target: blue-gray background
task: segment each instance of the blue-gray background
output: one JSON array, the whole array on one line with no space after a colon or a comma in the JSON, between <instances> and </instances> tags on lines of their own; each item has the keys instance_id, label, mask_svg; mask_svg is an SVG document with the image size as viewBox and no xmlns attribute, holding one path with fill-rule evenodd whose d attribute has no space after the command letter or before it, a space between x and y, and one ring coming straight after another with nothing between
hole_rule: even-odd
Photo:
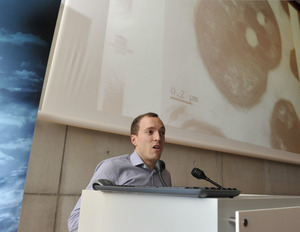
<instances>
[{"instance_id":1,"label":"blue-gray background","mask_svg":"<svg viewBox=\"0 0 300 232\"><path fill-rule=\"evenodd\" d=\"M23 196L25 180L36 118L42 86L52 39L60 2L60 0L0 0L0 104L1 108L0 113L0 216L0 231L7 232L17 231Z\"/></svg>"}]
</instances>

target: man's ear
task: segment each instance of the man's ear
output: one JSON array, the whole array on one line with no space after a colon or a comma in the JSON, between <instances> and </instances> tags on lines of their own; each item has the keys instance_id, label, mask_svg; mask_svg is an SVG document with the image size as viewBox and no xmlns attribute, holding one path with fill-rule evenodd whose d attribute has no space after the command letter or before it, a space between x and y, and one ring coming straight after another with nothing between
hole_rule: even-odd
<instances>
[{"instance_id":1,"label":"man's ear","mask_svg":"<svg viewBox=\"0 0 300 232\"><path fill-rule=\"evenodd\" d=\"M134 135L131 135L131 141L134 146L136 146L136 137L138 136Z\"/></svg>"}]
</instances>

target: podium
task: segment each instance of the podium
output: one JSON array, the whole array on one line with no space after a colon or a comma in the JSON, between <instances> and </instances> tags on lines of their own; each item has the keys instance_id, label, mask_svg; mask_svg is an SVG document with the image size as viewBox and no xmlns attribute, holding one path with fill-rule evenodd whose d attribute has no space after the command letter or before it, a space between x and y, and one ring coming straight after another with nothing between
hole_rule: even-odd
<instances>
[{"instance_id":1,"label":"podium","mask_svg":"<svg viewBox=\"0 0 300 232\"><path fill-rule=\"evenodd\" d=\"M300 232L300 197L296 196L245 195L243 194L234 198L196 198L155 194L143 194L120 192L107 192L88 190L83 190L82 194L81 209L79 221L79 232L170 232L257 232L278 232L286 231L293 232Z\"/></svg>"}]
</instances>

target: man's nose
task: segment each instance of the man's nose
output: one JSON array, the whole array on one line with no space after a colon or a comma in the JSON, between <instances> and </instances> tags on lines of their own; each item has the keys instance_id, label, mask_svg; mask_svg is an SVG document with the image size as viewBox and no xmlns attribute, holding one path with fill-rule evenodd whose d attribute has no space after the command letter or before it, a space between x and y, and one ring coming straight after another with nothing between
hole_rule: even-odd
<instances>
[{"instance_id":1,"label":"man's nose","mask_svg":"<svg viewBox=\"0 0 300 232\"><path fill-rule=\"evenodd\" d=\"M155 141L159 141L161 138L161 136L159 132L155 132L154 135L154 139Z\"/></svg>"}]
</instances>

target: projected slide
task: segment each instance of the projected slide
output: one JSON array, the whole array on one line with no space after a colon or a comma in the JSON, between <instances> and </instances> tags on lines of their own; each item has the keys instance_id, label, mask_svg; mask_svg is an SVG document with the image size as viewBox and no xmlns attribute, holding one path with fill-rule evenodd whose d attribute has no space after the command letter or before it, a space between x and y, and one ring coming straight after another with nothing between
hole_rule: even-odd
<instances>
[{"instance_id":1,"label":"projected slide","mask_svg":"<svg viewBox=\"0 0 300 232\"><path fill-rule=\"evenodd\" d=\"M175 143L237 153L255 153L256 157L270 149L279 156L289 156L293 154L291 159L299 159L295 154L300 154L300 99L299 66L300 45L294 41L299 41L299 23L297 11L286 2L264 1L170 0L160 1L138 0L119 0L103 1L89 0L89 4L80 3L74 0L68 0L66 4L59 29L43 102L40 113L40 118L88 128L123 134L127 134L130 122L136 115L150 111L156 112L160 115L167 126L167 141ZM247 144L247 149L242 147Z\"/></svg>"}]
</instances>

